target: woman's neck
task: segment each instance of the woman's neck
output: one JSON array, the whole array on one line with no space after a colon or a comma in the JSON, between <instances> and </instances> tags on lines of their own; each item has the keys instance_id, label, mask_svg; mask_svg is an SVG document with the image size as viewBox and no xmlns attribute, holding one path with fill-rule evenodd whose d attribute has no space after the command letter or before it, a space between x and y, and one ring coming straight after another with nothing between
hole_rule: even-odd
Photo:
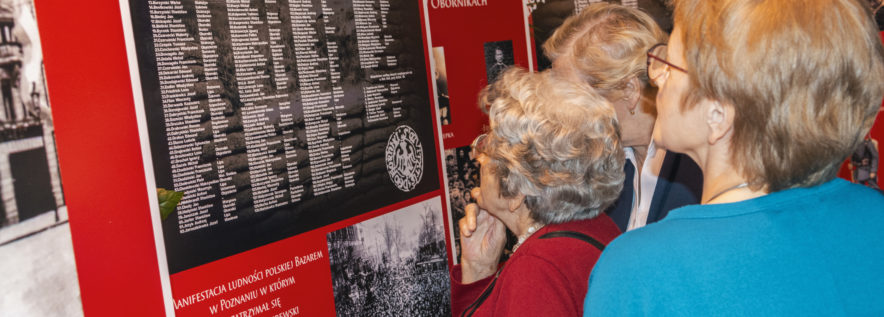
<instances>
[{"instance_id":1,"label":"woman's neck","mask_svg":"<svg viewBox=\"0 0 884 317\"><path fill-rule=\"evenodd\" d=\"M504 222L507 226L513 233L516 237L520 237L528 233L531 228L537 229L539 225L535 220L531 218L530 213L524 205L514 212L514 218L509 222L511 223Z\"/></svg>"},{"instance_id":2,"label":"woman's neck","mask_svg":"<svg viewBox=\"0 0 884 317\"><path fill-rule=\"evenodd\" d=\"M721 156L714 159L707 158L698 162L703 172L703 188L701 202L703 204L712 204L736 202L750 199L766 195L766 191L763 189L754 190L748 186L748 181L738 172L738 168L730 163L729 155L727 156Z\"/></svg>"}]
</instances>

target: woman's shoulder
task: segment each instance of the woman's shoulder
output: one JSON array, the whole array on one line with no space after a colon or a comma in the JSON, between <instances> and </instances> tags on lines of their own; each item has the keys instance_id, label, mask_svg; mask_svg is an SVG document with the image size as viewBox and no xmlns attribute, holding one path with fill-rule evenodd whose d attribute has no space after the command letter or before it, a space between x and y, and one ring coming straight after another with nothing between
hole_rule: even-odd
<instances>
[{"instance_id":1,"label":"woman's shoulder","mask_svg":"<svg viewBox=\"0 0 884 317\"><path fill-rule=\"evenodd\" d=\"M619 230L613 222L605 214L592 219L572 221L560 224L549 224L529 238L518 250L511 259L517 261L542 261L554 266L570 265L575 262L581 262L580 267L585 267L587 263L594 263L598 258L604 248L620 234Z\"/></svg>"},{"instance_id":2,"label":"woman's shoulder","mask_svg":"<svg viewBox=\"0 0 884 317\"><path fill-rule=\"evenodd\" d=\"M619 269L635 266L636 271L652 267L665 267L673 263L683 263L689 259L701 261L709 255L696 250L712 250L709 252L728 252L720 246L757 237L762 233L766 234L795 231L795 223L804 223L803 227L816 230L812 232L847 231L857 232L868 226L877 226L884 221L884 195L877 191L839 179L809 188L796 188L741 202L712 205L690 205L672 211L664 220L622 234L609 244L600 258L596 270Z\"/></svg>"},{"instance_id":3,"label":"woman's shoulder","mask_svg":"<svg viewBox=\"0 0 884 317\"><path fill-rule=\"evenodd\" d=\"M621 234L620 230L614 222L608 215L602 213L592 219L576 220L558 224L552 224L548 225L544 228L547 234L553 232L560 231L575 232L592 237L597 240L606 245L616 238Z\"/></svg>"},{"instance_id":4,"label":"woman's shoulder","mask_svg":"<svg viewBox=\"0 0 884 317\"><path fill-rule=\"evenodd\" d=\"M613 269L620 271L642 271L648 268L660 266L665 268L669 263L676 262L694 255L692 251L696 248L698 243L704 243L703 236L708 235L703 226L692 221L661 221L622 234L612 241L605 249L596 265L596 271L602 271Z\"/></svg>"}]
</instances>

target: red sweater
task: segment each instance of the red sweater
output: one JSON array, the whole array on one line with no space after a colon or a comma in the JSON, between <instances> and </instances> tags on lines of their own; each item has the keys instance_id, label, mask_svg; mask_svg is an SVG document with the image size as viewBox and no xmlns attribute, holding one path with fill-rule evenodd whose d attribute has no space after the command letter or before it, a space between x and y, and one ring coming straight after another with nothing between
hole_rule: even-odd
<instances>
[{"instance_id":1,"label":"red sweater","mask_svg":"<svg viewBox=\"0 0 884 317\"><path fill-rule=\"evenodd\" d=\"M472 316L514 316L518 315L531 316L582 316L584 299L587 291L589 274L602 252L587 242L567 237L538 239L545 234L554 231L573 231L582 233L594 238L606 245L620 234L618 227L607 215L602 214L592 219L575 221L559 224L550 224L539 230L525 241L502 267L497 281L488 297L475 312ZM466 308L472 304L492 281L493 276L468 284L461 284L461 267L457 264L451 271L452 292L452 316L460 316Z\"/></svg>"}]
</instances>

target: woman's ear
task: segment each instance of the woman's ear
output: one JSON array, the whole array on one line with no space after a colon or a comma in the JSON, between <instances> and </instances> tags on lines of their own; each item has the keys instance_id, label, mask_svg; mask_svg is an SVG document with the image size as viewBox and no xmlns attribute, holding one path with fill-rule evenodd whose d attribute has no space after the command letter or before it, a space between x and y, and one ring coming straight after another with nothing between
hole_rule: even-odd
<instances>
[{"instance_id":1,"label":"woman's ear","mask_svg":"<svg viewBox=\"0 0 884 317\"><path fill-rule=\"evenodd\" d=\"M510 198L508 203L509 205L509 211L513 212L519 209L525 202L526 196L522 193L518 194L514 197Z\"/></svg>"},{"instance_id":2,"label":"woman's ear","mask_svg":"<svg viewBox=\"0 0 884 317\"><path fill-rule=\"evenodd\" d=\"M635 112L639 106L639 102L642 96L642 86L639 81L638 77L632 77L626 84L624 91L624 98L627 105L627 109L631 114L635 114Z\"/></svg>"},{"instance_id":3,"label":"woman's ear","mask_svg":"<svg viewBox=\"0 0 884 317\"><path fill-rule=\"evenodd\" d=\"M733 128L733 123L735 112L734 108L732 105L709 99L703 101L703 106L705 109L705 118L708 128L709 128L708 141L710 145L716 144L731 132Z\"/></svg>"}]
</instances>

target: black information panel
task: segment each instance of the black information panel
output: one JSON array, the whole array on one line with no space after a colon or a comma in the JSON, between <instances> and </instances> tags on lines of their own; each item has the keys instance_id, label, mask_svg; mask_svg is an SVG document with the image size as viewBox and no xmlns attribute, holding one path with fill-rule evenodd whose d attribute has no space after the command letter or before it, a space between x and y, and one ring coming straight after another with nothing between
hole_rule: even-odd
<instances>
[{"instance_id":1,"label":"black information panel","mask_svg":"<svg viewBox=\"0 0 884 317\"><path fill-rule=\"evenodd\" d=\"M133 25L157 186L186 193L176 212L162 222L166 249L171 274L439 189L433 115L428 90L419 0L131 0Z\"/></svg>"}]
</instances>

